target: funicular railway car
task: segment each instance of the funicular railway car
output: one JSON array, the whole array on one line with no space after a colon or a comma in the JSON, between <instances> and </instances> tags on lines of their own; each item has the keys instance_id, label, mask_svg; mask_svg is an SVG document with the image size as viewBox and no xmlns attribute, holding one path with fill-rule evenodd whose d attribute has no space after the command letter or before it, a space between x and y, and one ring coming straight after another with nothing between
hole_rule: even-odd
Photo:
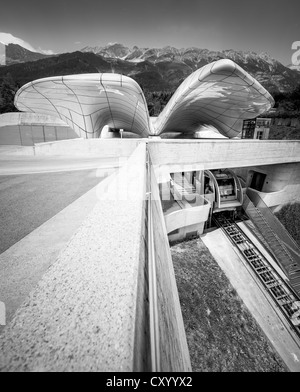
<instances>
[{"instance_id":1,"label":"funicular railway car","mask_svg":"<svg viewBox=\"0 0 300 392\"><path fill-rule=\"evenodd\" d=\"M211 203L212 207L212 213L220 212L228 210L233 211L242 206L243 200L243 196L242 187L238 177L232 170L228 169L221 169L217 170L205 170L204 175L204 195L207 200Z\"/></svg>"}]
</instances>

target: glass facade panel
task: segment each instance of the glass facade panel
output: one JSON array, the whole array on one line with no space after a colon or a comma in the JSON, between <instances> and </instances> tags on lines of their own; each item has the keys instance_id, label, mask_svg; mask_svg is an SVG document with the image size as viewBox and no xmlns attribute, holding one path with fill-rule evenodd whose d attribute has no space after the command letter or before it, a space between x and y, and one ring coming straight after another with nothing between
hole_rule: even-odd
<instances>
[{"instance_id":1,"label":"glass facade panel","mask_svg":"<svg viewBox=\"0 0 300 392\"><path fill-rule=\"evenodd\" d=\"M27 126L24 125L20 126L21 144L24 146L31 146L35 143L33 143L32 132L31 126Z\"/></svg>"},{"instance_id":2,"label":"glass facade panel","mask_svg":"<svg viewBox=\"0 0 300 392\"><path fill-rule=\"evenodd\" d=\"M14 126L10 126L0 127L0 144L3 145L21 145L21 143L19 127L18 125Z\"/></svg>"},{"instance_id":3,"label":"glass facade panel","mask_svg":"<svg viewBox=\"0 0 300 392\"><path fill-rule=\"evenodd\" d=\"M32 126L32 135L33 143L41 143L45 141L44 136L43 126Z\"/></svg>"},{"instance_id":4,"label":"glass facade panel","mask_svg":"<svg viewBox=\"0 0 300 392\"><path fill-rule=\"evenodd\" d=\"M250 119L252 120L244 120L243 123L242 134L241 138L244 139L253 139L256 125L256 120Z\"/></svg>"},{"instance_id":5,"label":"glass facade panel","mask_svg":"<svg viewBox=\"0 0 300 392\"><path fill-rule=\"evenodd\" d=\"M44 129L45 138L45 142L48 142L57 140L56 135L55 127L47 126L45 126Z\"/></svg>"}]
</instances>

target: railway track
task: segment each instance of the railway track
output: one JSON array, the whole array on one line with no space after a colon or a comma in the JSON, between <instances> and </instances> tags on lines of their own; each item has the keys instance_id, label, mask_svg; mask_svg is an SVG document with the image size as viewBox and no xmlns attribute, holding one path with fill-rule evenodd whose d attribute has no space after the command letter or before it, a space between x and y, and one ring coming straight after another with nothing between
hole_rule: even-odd
<instances>
[{"instance_id":1,"label":"railway track","mask_svg":"<svg viewBox=\"0 0 300 392\"><path fill-rule=\"evenodd\" d=\"M221 228L233 244L237 248L248 265L249 265L261 282L263 286L272 298L276 305L281 311L292 329L300 339L300 297L286 281L281 276L236 223L233 219L227 217L223 214L215 214L213 218L217 226Z\"/></svg>"}]
</instances>

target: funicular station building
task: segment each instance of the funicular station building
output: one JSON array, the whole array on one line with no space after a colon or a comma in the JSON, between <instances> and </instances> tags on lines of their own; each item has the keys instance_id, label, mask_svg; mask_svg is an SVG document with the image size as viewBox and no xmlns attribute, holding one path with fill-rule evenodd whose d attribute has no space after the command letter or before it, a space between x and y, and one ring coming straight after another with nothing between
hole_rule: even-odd
<instances>
[{"instance_id":1,"label":"funicular station building","mask_svg":"<svg viewBox=\"0 0 300 392\"><path fill-rule=\"evenodd\" d=\"M55 286L48 296L41 295L42 285L29 300L29 305L17 314L17 320L5 329L6 338L0 358L0 365L9 369L56 369L59 363L65 369L190 371L191 367L168 242L186 239L219 227L249 266L278 309L284 324L292 330L293 339L300 339L300 252L297 245L272 213L283 205L300 200L300 142L240 139L246 121L251 122L274 105L273 98L257 81L231 60L219 60L193 72L181 85L158 117L150 119L144 94L138 84L129 77L116 74L89 74L52 77L29 82L16 93L15 106L22 112L2 115L0 119L0 145L28 146L35 155L79 155L88 154L127 157L126 161L114 175L105 180L98 190L100 200L86 224L71 240L67 249L61 252L54 267L45 278L48 284L59 271L58 281L66 277L85 280L85 269L93 269L93 279L85 282L92 287L79 301L88 304L95 292L99 304L93 305L94 312L87 312L85 320L72 309L64 319L55 305L65 284ZM21 317L23 326L19 339L29 339L32 318L28 312L34 302L40 313L35 322L37 345L29 348L17 339L13 340ZM44 338L47 330L62 332L57 339L65 349L60 351L56 362L52 360ZM259 251L238 222L251 222L252 231L265 243L273 264ZM85 343L89 348L89 324L102 332L92 354L98 358L87 366L84 358L89 356ZM77 358L65 360L80 335L81 341ZM72 330L68 325L77 316L87 330L84 336L79 322ZM62 309L72 289L62 295Z\"/></svg>"}]
</instances>

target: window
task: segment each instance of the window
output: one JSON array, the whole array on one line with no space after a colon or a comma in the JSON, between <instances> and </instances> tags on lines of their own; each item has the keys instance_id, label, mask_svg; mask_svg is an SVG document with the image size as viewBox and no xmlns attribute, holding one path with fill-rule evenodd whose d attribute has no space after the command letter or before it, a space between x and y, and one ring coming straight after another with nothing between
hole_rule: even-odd
<instances>
[{"instance_id":1,"label":"window","mask_svg":"<svg viewBox=\"0 0 300 392\"><path fill-rule=\"evenodd\" d=\"M252 188L258 191L262 191L264 183L266 178L266 174L254 171L251 183L250 188Z\"/></svg>"},{"instance_id":2,"label":"window","mask_svg":"<svg viewBox=\"0 0 300 392\"><path fill-rule=\"evenodd\" d=\"M257 139L262 140L264 135L264 131L257 131L256 138Z\"/></svg>"},{"instance_id":3,"label":"window","mask_svg":"<svg viewBox=\"0 0 300 392\"><path fill-rule=\"evenodd\" d=\"M253 120L244 120L243 125L242 134L241 138L244 139L251 139L253 138L256 124L256 120L255 119Z\"/></svg>"}]
</instances>

